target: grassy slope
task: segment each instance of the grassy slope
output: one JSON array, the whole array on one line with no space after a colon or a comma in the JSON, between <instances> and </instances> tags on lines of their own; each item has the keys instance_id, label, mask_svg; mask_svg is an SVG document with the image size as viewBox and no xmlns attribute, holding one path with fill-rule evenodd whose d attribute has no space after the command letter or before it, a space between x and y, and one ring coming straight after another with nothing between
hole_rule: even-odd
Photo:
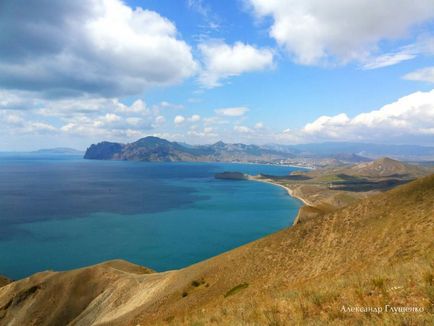
<instances>
[{"instance_id":1,"label":"grassy slope","mask_svg":"<svg viewBox=\"0 0 434 326\"><path fill-rule=\"evenodd\" d=\"M12 281L7 278L1 275L0 276L0 287L4 286L10 283Z\"/></svg>"},{"instance_id":2,"label":"grassy slope","mask_svg":"<svg viewBox=\"0 0 434 326\"><path fill-rule=\"evenodd\" d=\"M157 304L154 311L149 310L137 321L155 323L153 319L171 321L174 325L182 323L251 324L281 324L314 322L328 324L333 322L352 324L359 322L375 321L393 324L405 321L416 323L432 318L432 306L434 298L433 278L434 246L433 240L434 228L434 175L383 194L372 197L333 213L280 232L248 245L179 272L178 278L185 280L203 280L209 287L193 287L188 284L181 290L189 294L182 298L180 293L174 293ZM380 315L366 314L346 314L341 312L342 305L376 306L385 304L423 306L427 312L423 314L384 314ZM244 283L249 285L233 295L225 297L228 292Z\"/></svg>"},{"instance_id":3,"label":"grassy slope","mask_svg":"<svg viewBox=\"0 0 434 326\"><path fill-rule=\"evenodd\" d=\"M361 201L345 208L295 226L208 260L181 270L165 273L143 274L127 263L105 264L63 273L46 272L0 288L0 324L12 321L12 325L65 323L70 322L75 325L156 325L160 324L191 325L213 324L217 325L342 324L355 325L362 323L415 325L434 322L432 313L434 298L433 274L434 250L433 236L434 228L434 175ZM424 306L425 314L362 314L341 312L341 306L381 306L385 304Z\"/></svg>"}]
</instances>

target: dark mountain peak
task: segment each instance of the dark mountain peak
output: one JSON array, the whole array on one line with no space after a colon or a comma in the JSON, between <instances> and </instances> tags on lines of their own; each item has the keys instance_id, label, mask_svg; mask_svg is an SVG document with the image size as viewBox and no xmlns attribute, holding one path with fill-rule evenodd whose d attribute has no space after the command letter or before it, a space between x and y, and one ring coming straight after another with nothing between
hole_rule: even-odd
<instances>
[{"instance_id":1,"label":"dark mountain peak","mask_svg":"<svg viewBox=\"0 0 434 326\"><path fill-rule=\"evenodd\" d=\"M102 159L104 160L111 159L117 154L121 152L123 148L123 145L119 143L110 142L106 141L104 141L97 144L92 144L86 151L84 157L86 159Z\"/></svg>"},{"instance_id":2,"label":"dark mountain peak","mask_svg":"<svg viewBox=\"0 0 434 326\"><path fill-rule=\"evenodd\" d=\"M169 141L158 137L152 136L149 136L142 138L131 144L165 144L170 143Z\"/></svg>"}]
</instances>

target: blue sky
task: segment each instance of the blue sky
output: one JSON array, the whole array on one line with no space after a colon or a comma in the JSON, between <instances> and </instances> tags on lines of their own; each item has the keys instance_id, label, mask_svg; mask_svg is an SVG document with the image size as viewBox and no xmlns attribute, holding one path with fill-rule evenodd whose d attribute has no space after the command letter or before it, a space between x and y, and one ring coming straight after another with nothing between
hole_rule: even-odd
<instances>
[{"instance_id":1,"label":"blue sky","mask_svg":"<svg viewBox=\"0 0 434 326\"><path fill-rule=\"evenodd\" d=\"M5 0L0 6L0 65L0 150L26 150L44 147L69 146L83 149L92 143L104 140L130 142L147 135L198 144L218 141L254 143L280 143L285 144L330 141L350 141L434 145L434 4L431 0L399 1L386 0L368 6L364 0L231 0L210 1L200 0L137 0L133 1L107 0L76 1L72 2L39 0L23 5L13 0Z\"/></svg>"}]
</instances>

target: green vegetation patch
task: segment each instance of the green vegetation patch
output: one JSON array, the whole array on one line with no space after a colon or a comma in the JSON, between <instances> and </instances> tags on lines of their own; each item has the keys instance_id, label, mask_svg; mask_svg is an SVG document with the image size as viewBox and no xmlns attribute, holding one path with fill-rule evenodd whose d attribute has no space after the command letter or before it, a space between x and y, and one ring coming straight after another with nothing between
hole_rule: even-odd
<instances>
[{"instance_id":1,"label":"green vegetation patch","mask_svg":"<svg viewBox=\"0 0 434 326\"><path fill-rule=\"evenodd\" d=\"M234 287L227 292L224 296L225 298L229 296L233 295L244 289L245 289L250 285L247 283L243 283Z\"/></svg>"}]
</instances>

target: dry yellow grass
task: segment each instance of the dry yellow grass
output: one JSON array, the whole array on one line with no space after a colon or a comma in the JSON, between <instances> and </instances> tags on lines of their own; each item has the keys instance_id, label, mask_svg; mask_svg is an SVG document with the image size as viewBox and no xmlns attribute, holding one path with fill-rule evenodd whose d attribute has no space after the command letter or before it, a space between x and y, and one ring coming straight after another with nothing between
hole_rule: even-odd
<instances>
[{"instance_id":1,"label":"dry yellow grass","mask_svg":"<svg viewBox=\"0 0 434 326\"><path fill-rule=\"evenodd\" d=\"M167 273L141 274L134 269L104 265L70 272L45 274L10 284L0 289L0 324L23 325L55 325L49 322L54 316L64 324L83 325L303 325L428 325L434 324L433 311L434 289L433 285L434 261L434 174L395 189L360 201L344 208L310 220L208 260L184 269ZM424 311L419 313L369 313L343 312L342 307L383 307L387 305L417 307ZM20 298L20 294L36 286L36 290Z\"/></svg>"}]
</instances>

